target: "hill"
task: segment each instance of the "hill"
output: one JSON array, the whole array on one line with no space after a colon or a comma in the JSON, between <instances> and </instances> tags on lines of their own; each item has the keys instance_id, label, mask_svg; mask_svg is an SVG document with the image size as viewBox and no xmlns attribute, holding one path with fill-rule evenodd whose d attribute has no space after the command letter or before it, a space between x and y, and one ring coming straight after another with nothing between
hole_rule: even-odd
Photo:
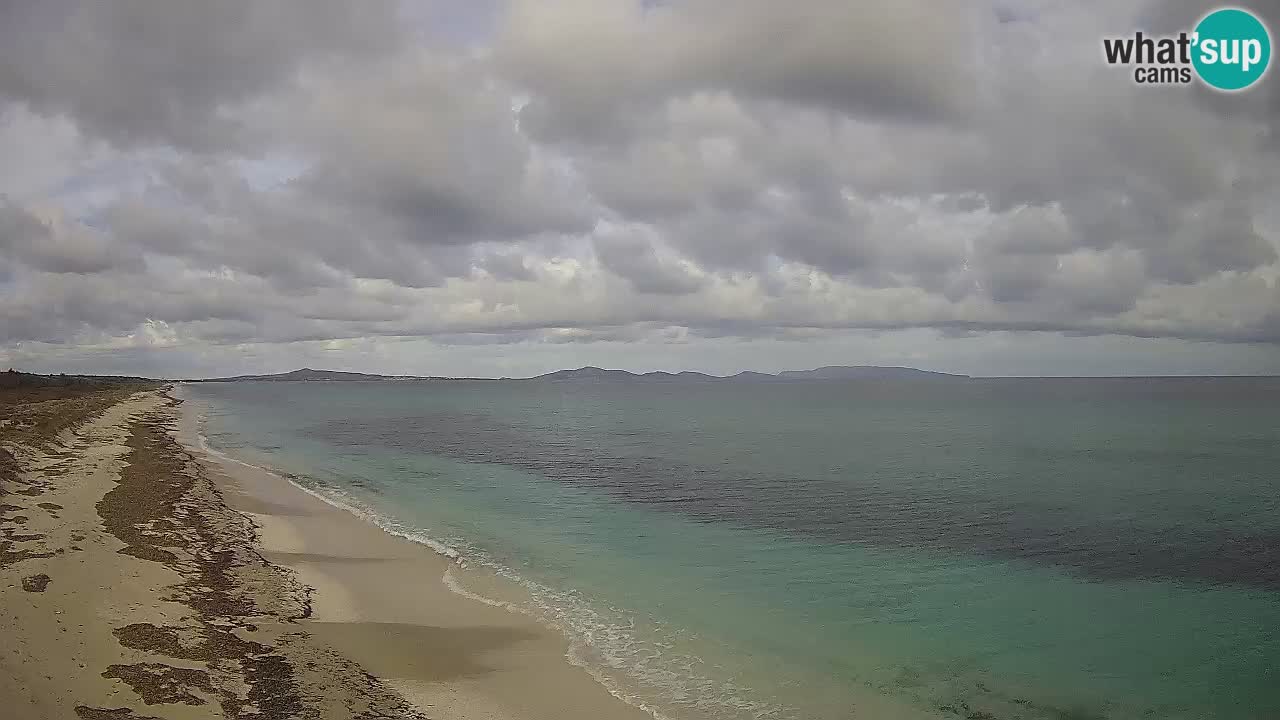
<instances>
[{"instance_id":1,"label":"hill","mask_svg":"<svg viewBox=\"0 0 1280 720\"><path fill-rule=\"evenodd\" d=\"M624 370L586 366L580 368L559 370L528 378L502 378L508 381L574 382L770 382L812 380L841 380L858 379L881 380L961 379L969 377L900 367L856 366L827 366L811 370L789 371L774 374L746 371L730 376L718 376L692 371L673 372L659 371L636 373ZM405 376L394 376L304 368L284 373L225 377L190 381L203 382L279 381L283 382L316 381L332 382L355 381L434 380L479 380L483 378L464 378Z\"/></svg>"},{"instance_id":2,"label":"hill","mask_svg":"<svg viewBox=\"0 0 1280 720\"><path fill-rule=\"evenodd\" d=\"M227 382L250 381L380 381L396 379L401 379L397 376L389 376L341 371L317 370L306 368L283 373L260 375L246 375L198 380L193 382Z\"/></svg>"},{"instance_id":3,"label":"hill","mask_svg":"<svg viewBox=\"0 0 1280 720\"><path fill-rule=\"evenodd\" d=\"M778 374L779 378L791 380L873 379L918 379L941 378L967 378L968 376L943 373L903 367L855 366L826 366L804 371L784 371Z\"/></svg>"},{"instance_id":4,"label":"hill","mask_svg":"<svg viewBox=\"0 0 1280 720\"><path fill-rule=\"evenodd\" d=\"M586 380L615 380L636 379L639 375L623 370L609 370L591 366L581 368L560 370L529 378L521 379L547 381Z\"/></svg>"},{"instance_id":5,"label":"hill","mask_svg":"<svg viewBox=\"0 0 1280 720\"><path fill-rule=\"evenodd\" d=\"M689 371L674 373L659 371L638 374L623 370L604 369L592 366L556 371L526 379L534 381L590 381L613 380L642 381L723 381L745 382L754 381L833 380L863 379L886 380L951 379L965 379L969 376L950 374L900 367L858 366L827 366L809 370L785 371L775 374L746 371L727 377Z\"/></svg>"}]
</instances>

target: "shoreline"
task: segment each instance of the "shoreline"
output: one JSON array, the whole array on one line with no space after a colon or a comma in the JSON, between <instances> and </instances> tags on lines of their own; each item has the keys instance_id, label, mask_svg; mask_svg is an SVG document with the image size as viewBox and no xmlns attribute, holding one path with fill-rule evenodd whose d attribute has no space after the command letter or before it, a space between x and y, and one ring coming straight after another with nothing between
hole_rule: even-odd
<instances>
[{"instance_id":1,"label":"shoreline","mask_svg":"<svg viewBox=\"0 0 1280 720\"><path fill-rule=\"evenodd\" d=\"M258 529L256 547L265 560L291 571L299 584L310 588L311 616L301 622L319 639L353 661L436 720L521 720L584 719L652 720L653 715L613 694L585 668L570 661L568 637L531 617L464 590L451 575L455 559L445 551L395 534L273 472L227 456L202 444L196 415L186 404L180 407L176 440L202 464L211 481L220 488L227 506L249 517Z\"/></svg>"},{"instance_id":2,"label":"shoreline","mask_svg":"<svg viewBox=\"0 0 1280 720\"><path fill-rule=\"evenodd\" d=\"M419 718L424 717L387 686L304 630L299 623L310 614L306 595L289 574L264 560L254 547L255 530L245 517L229 508L201 468L172 438L179 402L157 389L82 394L45 393L43 397L0 396L14 424L0 438L3 552L0 577L0 704L22 719L133 720L227 718L282 720L297 718Z\"/></svg>"},{"instance_id":3,"label":"shoreline","mask_svg":"<svg viewBox=\"0 0 1280 720\"><path fill-rule=\"evenodd\" d=\"M313 496L279 476L222 461L189 442L193 416L178 390L137 387L71 391L63 389L0 393L0 637L0 705L24 720L201 720L208 718L271 720L538 720L586 718L640 720L651 716L619 699L565 657L568 640L535 620L455 593L443 581L450 560Z\"/></svg>"}]
</instances>

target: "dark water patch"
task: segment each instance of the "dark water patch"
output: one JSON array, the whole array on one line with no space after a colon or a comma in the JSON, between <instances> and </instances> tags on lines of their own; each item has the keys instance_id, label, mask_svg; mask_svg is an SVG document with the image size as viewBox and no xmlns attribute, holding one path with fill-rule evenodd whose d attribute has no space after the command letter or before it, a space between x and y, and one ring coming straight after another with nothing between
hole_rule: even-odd
<instances>
[{"instance_id":1,"label":"dark water patch","mask_svg":"<svg viewBox=\"0 0 1280 720\"><path fill-rule=\"evenodd\" d=\"M463 462L501 464L565 483L599 489L623 501L680 513L699 522L731 522L821 541L898 548L917 548L939 553L973 553L1061 568L1100 580L1172 579L1280 590L1280 529L1218 525L1198 529L1149 525L1142 507L1110 517L1087 516L1026 497L1001 498L971 491L974 475L990 486L1018 489L1022 484L1014 468L1002 468L998 460L983 461L980 447L967 453L962 462L970 476L947 475L945 467L900 465L890 468L846 467L834 461L823 475L734 473L722 467L695 464L654 453L635 455L610 450L609 444L589 445L590 437L554 437L507 425L479 414L435 413L356 423L344 420L312 425L305 434L341 448L378 445L407 453L431 453ZM1107 447L1091 449L1069 448L1039 462L1068 478L1076 455L1087 454L1110 469L1128 465L1131 475L1173 465L1187 466L1187 457L1199 458L1198 476L1213 477L1220 455L1215 451L1184 451L1156 466ZM1260 462L1242 466L1238 473L1265 472ZM647 440L632 433L633 445L646 446ZM1273 446L1246 442L1260 452Z\"/></svg>"},{"instance_id":2,"label":"dark water patch","mask_svg":"<svg viewBox=\"0 0 1280 720\"><path fill-rule=\"evenodd\" d=\"M1042 702L992 689L980 681L974 685L966 695L939 706L938 710L950 716L971 720L1108 720L1108 713L1097 708L1062 706ZM1177 715L1178 711L1172 710L1168 715ZM1149 715L1156 716L1157 711L1153 710Z\"/></svg>"},{"instance_id":3,"label":"dark water patch","mask_svg":"<svg viewBox=\"0 0 1280 720\"><path fill-rule=\"evenodd\" d=\"M1010 385L979 383L945 397L833 385L725 393L709 389L553 388L524 392L519 384L454 390L440 386L298 388L256 408L210 404L209 425L236 426L250 445L271 444L288 449L265 462L314 471L311 480L364 499L347 477L386 493L369 505L399 521L478 548L528 577L606 608L696 633L714 660L720 644L747 668L763 695L805 708L805 717L847 717L859 694L826 687L825 678L904 700L941 717L1034 720L1158 717L1269 717L1276 700L1269 673L1276 595L1247 590L1274 586L1279 531L1280 383L1242 393L1132 390L1126 383L1065 382L1006 393ZM1085 580L1149 578L1158 582L1081 582L1031 566L1061 568ZM734 528L696 527L684 519ZM1248 586L1209 590L1208 583Z\"/></svg>"}]
</instances>

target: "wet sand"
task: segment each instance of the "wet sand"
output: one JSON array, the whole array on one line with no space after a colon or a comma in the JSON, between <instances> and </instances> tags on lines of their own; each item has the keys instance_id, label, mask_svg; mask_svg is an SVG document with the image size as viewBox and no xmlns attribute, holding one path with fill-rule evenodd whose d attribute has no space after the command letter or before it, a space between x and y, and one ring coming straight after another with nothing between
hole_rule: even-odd
<instances>
[{"instance_id":1,"label":"wet sand","mask_svg":"<svg viewBox=\"0 0 1280 720\"><path fill-rule=\"evenodd\" d=\"M479 720L497 719L566 720L645 719L650 715L613 697L585 671L566 660L567 642L561 634L525 616L453 593L442 580L452 561L427 547L390 534L359 517L328 504L269 472L211 454L203 455L210 477L220 486L229 505L251 517L260 530L259 548L267 560L295 571L300 582L313 589L307 630L359 664L437 719ZM193 416L186 412L179 438L188 448L200 448Z\"/></svg>"},{"instance_id":2,"label":"wet sand","mask_svg":"<svg viewBox=\"0 0 1280 720\"><path fill-rule=\"evenodd\" d=\"M180 403L159 392L116 389L76 394L56 391L0 398L0 638L0 704L8 718L114 720L209 718L466 718L644 718L648 715L616 699L586 673L566 662L564 637L528 618L454 594L441 582L449 560L318 500L276 476L195 451L189 414L180 414Z\"/></svg>"}]
</instances>

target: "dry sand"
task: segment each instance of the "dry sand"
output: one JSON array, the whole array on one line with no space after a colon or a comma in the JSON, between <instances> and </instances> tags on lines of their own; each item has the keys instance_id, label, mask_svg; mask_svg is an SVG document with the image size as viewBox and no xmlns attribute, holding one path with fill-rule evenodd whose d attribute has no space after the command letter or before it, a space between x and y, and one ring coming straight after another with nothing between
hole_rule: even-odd
<instances>
[{"instance_id":1,"label":"dry sand","mask_svg":"<svg viewBox=\"0 0 1280 720\"><path fill-rule=\"evenodd\" d=\"M438 720L637 719L649 715L616 699L583 670L566 662L566 639L529 618L452 593L442 581L449 560L321 501L270 473L199 452L191 417L163 393L114 390L74 397L0 398L0 705L4 718L116 720L207 718L432 718Z\"/></svg>"},{"instance_id":2,"label":"dry sand","mask_svg":"<svg viewBox=\"0 0 1280 720\"><path fill-rule=\"evenodd\" d=\"M304 623L310 632L355 661L423 709L430 717L442 720L609 720L649 720L650 715L613 697L584 670L566 661L566 638L529 617L458 595L442 582L451 560L424 546L387 533L363 519L328 504L269 472L212 455L204 456L211 477L223 489L227 503L251 517L260 529L260 551L271 562L294 570L302 583L315 590L311 597L312 616ZM188 447L198 447L193 420L187 413L179 437Z\"/></svg>"}]
</instances>

